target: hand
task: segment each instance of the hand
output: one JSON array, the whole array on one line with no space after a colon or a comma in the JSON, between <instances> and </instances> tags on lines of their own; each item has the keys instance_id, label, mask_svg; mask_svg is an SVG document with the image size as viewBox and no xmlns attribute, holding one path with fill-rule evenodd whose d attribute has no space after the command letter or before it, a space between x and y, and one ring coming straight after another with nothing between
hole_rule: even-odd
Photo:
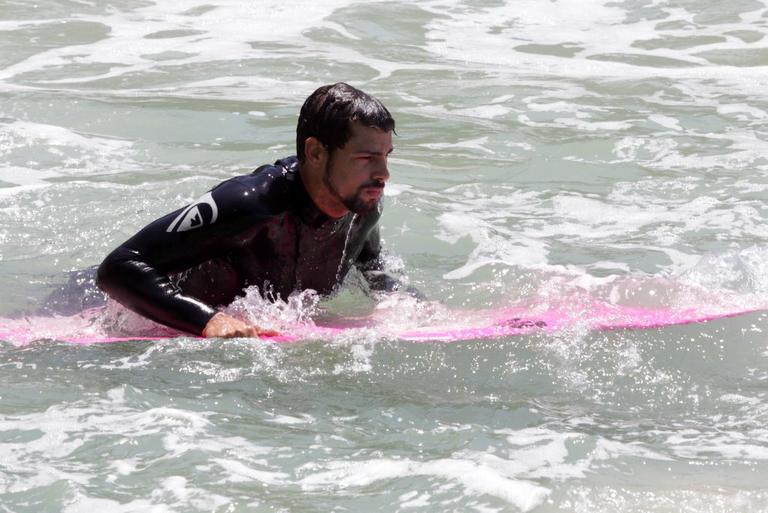
<instances>
[{"instance_id":1,"label":"hand","mask_svg":"<svg viewBox=\"0 0 768 513\"><path fill-rule=\"evenodd\" d=\"M219 337L223 338L244 337L277 336L279 333L273 330L264 329L247 323L220 312L214 315L208 322L205 327L202 334L205 338Z\"/></svg>"}]
</instances>

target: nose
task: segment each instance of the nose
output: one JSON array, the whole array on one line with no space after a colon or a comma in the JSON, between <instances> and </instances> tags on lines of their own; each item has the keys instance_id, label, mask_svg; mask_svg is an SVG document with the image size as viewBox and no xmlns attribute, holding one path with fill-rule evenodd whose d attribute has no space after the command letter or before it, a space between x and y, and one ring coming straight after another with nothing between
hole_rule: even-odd
<instances>
[{"instance_id":1,"label":"nose","mask_svg":"<svg viewBox=\"0 0 768 513\"><path fill-rule=\"evenodd\" d=\"M388 168L388 161L387 157L382 157L384 158L378 159L378 164L375 169L372 178L379 181L384 182L389 181L390 175Z\"/></svg>"}]
</instances>

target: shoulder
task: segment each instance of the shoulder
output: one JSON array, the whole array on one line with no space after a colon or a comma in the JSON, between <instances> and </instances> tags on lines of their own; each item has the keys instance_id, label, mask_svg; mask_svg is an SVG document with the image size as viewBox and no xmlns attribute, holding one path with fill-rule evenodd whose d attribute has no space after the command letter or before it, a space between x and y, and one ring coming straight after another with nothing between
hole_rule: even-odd
<instances>
[{"instance_id":1,"label":"shoulder","mask_svg":"<svg viewBox=\"0 0 768 513\"><path fill-rule=\"evenodd\" d=\"M219 184L210 193L214 200L231 210L263 216L277 215L289 209L292 204L296 189L296 177L298 170L298 161L293 157L277 160L274 164L261 166L250 174L234 177Z\"/></svg>"}]
</instances>

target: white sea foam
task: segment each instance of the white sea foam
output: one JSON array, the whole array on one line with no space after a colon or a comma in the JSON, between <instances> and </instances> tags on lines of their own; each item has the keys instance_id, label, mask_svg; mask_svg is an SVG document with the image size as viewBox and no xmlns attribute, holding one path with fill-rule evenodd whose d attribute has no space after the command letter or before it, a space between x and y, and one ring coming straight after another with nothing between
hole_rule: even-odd
<instances>
[{"instance_id":1,"label":"white sea foam","mask_svg":"<svg viewBox=\"0 0 768 513\"><path fill-rule=\"evenodd\" d=\"M105 397L55 405L45 411L0 418L0 431L27 433L23 442L6 443L3 450L4 468L7 478L0 482L2 493L16 493L52 485L62 480L71 483L75 491L67 511L87 511L89 507L100 505L116 511L134 511L138 509L163 510L164 505L179 504L198 509L215 509L228 502L225 498L193 486L183 476L169 476L160 482L147 498L122 504L91 497L83 491L101 472L100 467L110 471L102 477L114 486L123 486L125 477L147 471L147 467L168 458L179 458L189 451L203 448L214 456L210 461L216 465L222 475L222 482L248 482L257 481L267 484L284 484L289 475L275 470L261 458L274 450L258 446L240 437L215 436L206 441L211 424L208 414L168 407L156 407L138 411L126 401L126 386L108 390ZM113 461L85 461L76 453L107 438L113 439L117 447L124 443L126 448L145 445L147 451L156 451L158 459L148 458L146 454ZM162 440L163 449L157 454L156 440ZM237 455L242 461L231 457Z\"/></svg>"},{"instance_id":2,"label":"white sea foam","mask_svg":"<svg viewBox=\"0 0 768 513\"><path fill-rule=\"evenodd\" d=\"M304 32L309 28L326 27L354 41L355 37L339 24L325 19L349 1L343 0L310 4L299 0L261 2L257 6L232 0L218 0L214 3L199 1L186 2L182 5L163 2L152 2L128 11L110 10L101 14L73 14L69 21L87 21L108 28L105 38L85 44L65 45L43 50L0 71L0 82L11 82L32 72L55 69L61 71L95 65L91 74L78 73L73 77L38 79L36 84L59 85L76 84L140 73L150 73L160 68L216 62L266 58L274 55L274 50L268 51L258 47L266 43L286 45L285 56L291 57L302 47L309 47L314 54L329 54L338 62L365 63L386 77L399 68L420 68L411 64L387 61L357 52L354 48L327 44L306 39ZM6 31L29 26L27 21L5 21ZM193 90L213 83L208 81L174 87ZM239 85L257 77L232 77L230 82ZM35 25L47 25L47 20L38 20ZM278 80L285 87L288 77ZM268 97L275 99L272 91Z\"/></svg>"},{"instance_id":3,"label":"white sea foam","mask_svg":"<svg viewBox=\"0 0 768 513\"><path fill-rule=\"evenodd\" d=\"M760 439L755 439L754 435L747 440L741 433L731 432L720 436L704 437L697 437L693 439L678 439L673 436L666 441L673 446L673 452L677 457L686 458L710 458L714 455L722 459L743 461L748 460L755 460L759 461L768 460L768 448L766 444L765 433L761 433Z\"/></svg>"},{"instance_id":4,"label":"white sea foam","mask_svg":"<svg viewBox=\"0 0 768 513\"><path fill-rule=\"evenodd\" d=\"M673 139L630 136L621 139L614 145L614 153L624 162L638 163L653 169L668 170L701 170L724 169L731 171L742 169L768 169L768 162L765 157L768 143L751 131L733 131L723 134L708 134L701 136L713 142L722 141L727 143L727 151L714 155L703 155L699 153L688 155L680 151L678 143Z\"/></svg>"},{"instance_id":5,"label":"white sea foam","mask_svg":"<svg viewBox=\"0 0 768 513\"><path fill-rule=\"evenodd\" d=\"M134 143L130 141L83 133L61 126L17 120L0 121L0 180L22 186L46 184L49 179L64 176L77 176L84 171L89 172L97 171L101 174L115 173L138 168L132 158ZM11 164L20 161L26 162L24 167ZM115 155L120 155L120 160L115 159Z\"/></svg>"},{"instance_id":6,"label":"white sea foam","mask_svg":"<svg viewBox=\"0 0 768 513\"><path fill-rule=\"evenodd\" d=\"M494 152L486 147L488 141L488 137L481 137L481 138L459 141L452 143L422 143L420 146L430 149L442 150L451 148L474 149L489 154L493 154Z\"/></svg>"},{"instance_id":7,"label":"white sea foam","mask_svg":"<svg viewBox=\"0 0 768 513\"><path fill-rule=\"evenodd\" d=\"M49 169L42 170L38 170L13 166L4 166L0 171L0 180L12 184L17 185L22 187L13 187L8 190L0 189L0 193L11 194L23 191L34 190L34 187L45 186L47 179L60 176L60 173Z\"/></svg>"},{"instance_id":8,"label":"white sea foam","mask_svg":"<svg viewBox=\"0 0 768 513\"><path fill-rule=\"evenodd\" d=\"M750 397L739 394L735 394L731 393L722 395L719 399L722 401L734 404L756 405L762 402L761 398L755 397Z\"/></svg>"},{"instance_id":9,"label":"white sea foam","mask_svg":"<svg viewBox=\"0 0 768 513\"><path fill-rule=\"evenodd\" d=\"M652 7L666 23L668 28L661 28L658 20L643 18L629 21L624 7L615 3L599 0L586 3L575 0L544 2L527 1L505 1L502 5L482 6L446 5L442 0L424 4L431 12L441 15L428 24L427 47L434 55L456 61L478 63L516 74L522 73L555 74L562 76L606 76L637 77L657 74L679 77L743 78L745 74L756 79L763 73L761 65L746 71L711 63L701 51L725 50L732 51L760 49L759 43L748 43L735 37L722 37L726 32L750 28L764 34L760 16L763 5L756 3L740 15L739 22L704 24L694 22L695 11L658 4ZM693 36L724 38L724 42L697 43L693 39L690 45L677 49L661 38L689 38ZM656 48L646 48L644 42L660 37ZM643 65L635 65L639 58L645 60Z\"/></svg>"},{"instance_id":10,"label":"white sea foam","mask_svg":"<svg viewBox=\"0 0 768 513\"><path fill-rule=\"evenodd\" d=\"M117 436L135 437L162 435L166 441L171 438L178 440L194 436L204 431L209 424L204 415L172 408L161 407L142 412L133 411L126 406L123 391L109 392L108 398L53 406L43 412L27 414L0 420L0 431L16 430L41 433L36 438L22 443L6 444L4 455L5 461L16 477L2 483L5 492L49 485L64 476L76 483L87 484L88 472L93 465L81 465L82 472L75 473L66 471L67 465L60 466L55 462L64 461L91 440L109 434ZM25 478L35 461L47 461L44 471L34 470L33 474L37 476L34 482Z\"/></svg>"},{"instance_id":11,"label":"white sea foam","mask_svg":"<svg viewBox=\"0 0 768 513\"><path fill-rule=\"evenodd\" d=\"M170 476L160 481L159 486L150 492L149 498L135 499L127 502L91 497L79 489L61 510L67 513L87 513L96 510L114 511L119 513L139 511L166 512L174 512L179 510L178 506L182 506L184 509L193 508L197 510L214 510L225 506L230 502L227 498L215 493L191 486L186 478L179 476Z\"/></svg>"},{"instance_id":12,"label":"white sea foam","mask_svg":"<svg viewBox=\"0 0 768 513\"><path fill-rule=\"evenodd\" d=\"M450 244L471 241L472 249L463 265L443 274L445 279L465 279L489 265L531 270L567 277L573 285L593 290L613 280L608 274L601 278L592 274L597 270L615 270L620 275L632 274L636 270L619 260L590 262L579 266L552 264L552 244L572 243L581 245L585 241L621 252L644 252L662 254L666 258L657 265L668 275L682 276L684 282L698 287L736 290L756 294L765 289L760 273L764 259L748 257L750 271L724 253L703 256L683 249L683 243L697 233L727 233L733 238L765 237L764 209L757 203L734 204L731 196L714 189L708 190L712 195L688 192L706 185L695 178L684 178L662 182L650 178L634 182L617 182L610 193L602 198L570 192L554 194L517 191L506 186L450 188L441 194L452 206L451 211L442 213L437 217L438 227L435 237ZM707 277L707 284L695 277L693 269L701 270L700 278ZM429 196L421 195L423 201L433 201ZM741 275L738 285L734 273Z\"/></svg>"},{"instance_id":13,"label":"white sea foam","mask_svg":"<svg viewBox=\"0 0 768 513\"><path fill-rule=\"evenodd\" d=\"M614 513L618 511L625 513L645 513L651 511L669 511L671 506L674 510L689 513L721 513L725 511L735 511L747 513L760 513L768 501L768 494L758 488L747 490L737 490L731 487L709 486L698 483L685 483L675 487L663 486L650 490L646 487L623 486L620 490L610 487L584 485L575 487L568 491L566 500L574 512L585 513Z\"/></svg>"},{"instance_id":14,"label":"white sea foam","mask_svg":"<svg viewBox=\"0 0 768 513\"><path fill-rule=\"evenodd\" d=\"M305 490L343 489L364 487L383 480L402 479L414 476L432 476L458 483L472 493L495 496L513 505L522 511L529 511L541 504L550 493L548 489L526 480L517 479L470 460L458 459L442 459L424 462L409 460L374 459L358 462L331 461L323 464L308 464L299 469L300 474L306 474L299 482Z\"/></svg>"},{"instance_id":15,"label":"white sea foam","mask_svg":"<svg viewBox=\"0 0 768 513\"><path fill-rule=\"evenodd\" d=\"M227 473L223 481L231 483L246 482L251 482L255 481L271 485L285 484L289 476L288 473L268 471L254 468L241 462L229 459L215 458L210 461L216 464Z\"/></svg>"},{"instance_id":16,"label":"white sea foam","mask_svg":"<svg viewBox=\"0 0 768 513\"><path fill-rule=\"evenodd\" d=\"M423 508L429 506L431 494L427 492L423 493L414 491L401 495L398 499L400 502L400 506L404 508Z\"/></svg>"},{"instance_id":17,"label":"white sea foam","mask_svg":"<svg viewBox=\"0 0 768 513\"><path fill-rule=\"evenodd\" d=\"M285 415L276 415L267 419L268 422L270 422L281 425L294 425L309 424L313 423L317 420L310 415L305 414L300 417Z\"/></svg>"}]
</instances>

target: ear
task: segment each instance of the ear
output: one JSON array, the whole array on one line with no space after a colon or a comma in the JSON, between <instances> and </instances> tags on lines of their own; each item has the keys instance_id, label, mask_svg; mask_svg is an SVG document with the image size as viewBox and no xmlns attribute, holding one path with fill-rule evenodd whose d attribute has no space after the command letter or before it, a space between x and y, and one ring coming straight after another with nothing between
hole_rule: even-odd
<instances>
[{"instance_id":1,"label":"ear","mask_svg":"<svg viewBox=\"0 0 768 513\"><path fill-rule=\"evenodd\" d=\"M305 161L312 166L317 166L324 167L328 152L324 145L315 137L308 137L305 141L304 155Z\"/></svg>"}]
</instances>

